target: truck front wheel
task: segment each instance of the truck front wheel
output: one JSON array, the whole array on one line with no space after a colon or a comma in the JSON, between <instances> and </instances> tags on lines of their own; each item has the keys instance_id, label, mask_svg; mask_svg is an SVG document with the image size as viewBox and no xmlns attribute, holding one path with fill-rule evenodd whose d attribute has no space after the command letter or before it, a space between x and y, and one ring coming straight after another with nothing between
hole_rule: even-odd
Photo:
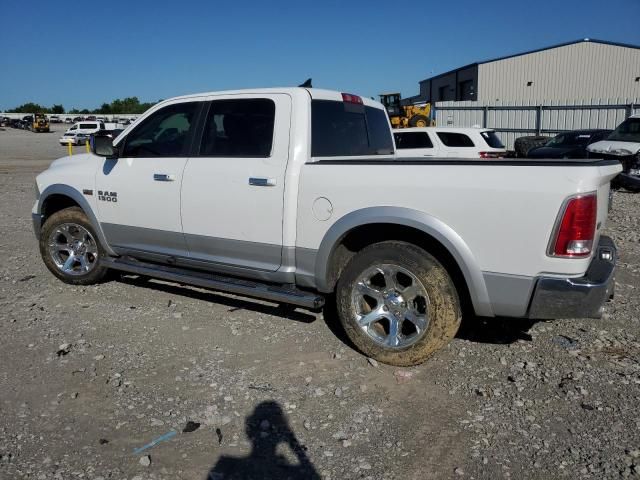
<instances>
[{"instance_id":1,"label":"truck front wheel","mask_svg":"<svg viewBox=\"0 0 640 480\"><path fill-rule=\"evenodd\" d=\"M347 335L357 348L366 355L384 363L399 366L412 366L423 362L453 339L461 323L461 309L457 291L451 278L441 263L426 251L412 244L396 241L387 241L368 246L355 255L347 264L337 284L336 299L339 319Z\"/></svg>"},{"instance_id":2,"label":"truck front wheel","mask_svg":"<svg viewBox=\"0 0 640 480\"><path fill-rule=\"evenodd\" d=\"M59 211L51 215L45 222L42 228L39 244L41 255L46 266L53 274L65 283L80 285L88 285L100 282L105 276L108 269L100 265L100 260L105 254L97 239L97 235L84 212L79 207L71 207Z\"/></svg>"}]
</instances>

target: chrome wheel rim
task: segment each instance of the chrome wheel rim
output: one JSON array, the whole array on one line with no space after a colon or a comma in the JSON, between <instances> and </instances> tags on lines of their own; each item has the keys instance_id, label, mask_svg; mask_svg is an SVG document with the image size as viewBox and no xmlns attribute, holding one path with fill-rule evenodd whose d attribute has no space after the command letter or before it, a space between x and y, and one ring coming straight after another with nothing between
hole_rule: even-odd
<instances>
[{"instance_id":1,"label":"chrome wheel rim","mask_svg":"<svg viewBox=\"0 0 640 480\"><path fill-rule=\"evenodd\" d=\"M405 268L392 264L380 264L372 267L364 271L355 282L351 297L357 324L375 343L386 348L399 349L404 348L418 341L425 333L429 324L429 297L424 286L416 276Z\"/></svg>"},{"instance_id":2,"label":"chrome wheel rim","mask_svg":"<svg viewBox=\"0 0 640 480\"><path fill-rule=\"evenodd\" d=\"M65 223L55 227L49 236L48 242L49 252L51 258L58 269L65 274L75 276L85 275L93 270L98 262L98 251L97 244L93 236L87 229L80 225L72 223Z\"/></svg>"}]
</instances>

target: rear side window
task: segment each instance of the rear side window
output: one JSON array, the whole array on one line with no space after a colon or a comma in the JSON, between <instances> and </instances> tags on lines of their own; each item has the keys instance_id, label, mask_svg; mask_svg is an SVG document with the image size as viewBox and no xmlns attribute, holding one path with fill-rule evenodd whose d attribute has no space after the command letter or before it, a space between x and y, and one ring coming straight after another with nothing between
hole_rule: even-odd
<instances>
[{"instance_id":1,"label":"rear side window","mask_svg":"<svg viewBox=\"0 0 640 480\"><path fill-rule=\"evenodd\" d=\"M372 155L393 154L393 144L387 117L384 110L353 103L325 100L312 100L312 156L320 157Z\"/></svg>"},{"instance_id":2,"label":"rear side window","mask_svg":"<svg viewBox=\"0 0 640 480\"><path fill-rule=\"evenodd\" d=\"M82 129L93 129L97 128L97 124L87 123L83 123L85 124L80 124L79 128Z\"/></svg>"},{"instance_id":3,"label":"rear side window","mask_svg":"<svg viewBox=\"0 0 640 480\"><path fill-rule=\"evenodd\" d=\"M270 157L272 148L275 116L275 103L269 99L237 99L233 100L218 100L211 103L204 130L200 151L200 156L223 157Z\"/></svg>"},{"instance_id":4,"label":"rear side window","mask_svg":"<svg viewBox=\"0 0 640 480\"><path fill-rule=\"evenodd\" d=\"M473 142L467 135L459 133L447 132L437 132L438 137L442 141L445 146L450 147L473 147L475 146Z\"/></svg>"},{"instance_id":5,"label":"rear side window","mask_svg":"<svg viewBox=\"0 0 640 480\"><path fill-rule=\"evenodd\" d=\"M395 132L394 135L396 146L399 149L433 148L433 145L429 136L426 132Z\"/></svg>"},{"instance_id":6,"label":"rear side window","mask_svg":"<svg viewBox=\"0 0 640 480\"><path fill-rule=\"evenodd\" d=\"M489 147L494 148L504 148L504 146L499 138L494 131L480 131L482 137Z\"/></svg>"}]
</instances>

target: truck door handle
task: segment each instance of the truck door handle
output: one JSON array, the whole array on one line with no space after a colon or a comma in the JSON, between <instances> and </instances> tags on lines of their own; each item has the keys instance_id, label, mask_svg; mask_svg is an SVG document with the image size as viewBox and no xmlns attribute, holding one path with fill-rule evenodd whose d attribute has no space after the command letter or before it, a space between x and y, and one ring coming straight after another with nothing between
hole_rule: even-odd
<instances>
[{"instance_id":1,"label":"truck door handle","mask_svg":"<svg viewBox=\"0 0 640 480\"><path fill-rule=\"evenodd\" d=\"M153 177L154 181L163 181L167 182L170 181L174 181L176 178L176 176L171 174L154 174Z\"/></svg>"},{"instance_id":2,"label":"truck door handle","mask_svg":"<svg viewBox=\"0 0 640 480\"><path fill-rule=\"evenodd\" d=\"M262 178L250 177L249 180L249 185L256 186L276 186L276 179L274 178Z\"/></svg>"}]
</instances>

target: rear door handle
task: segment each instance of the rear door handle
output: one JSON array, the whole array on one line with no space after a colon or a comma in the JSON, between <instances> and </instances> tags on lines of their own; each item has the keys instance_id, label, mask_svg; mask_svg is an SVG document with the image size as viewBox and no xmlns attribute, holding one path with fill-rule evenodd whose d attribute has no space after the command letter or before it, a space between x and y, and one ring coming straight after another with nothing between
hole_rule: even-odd
<instances>
[{"instance_id":1,"label":"rear door handle","mask_svg":"<svg viewBox=\"0 0 640 480\"><path fill-rule=\"evenodd\" d=\"M176 178L176 176L171 174L154 174L153 177L154 181L163 181L167 182L170 181L174 181Z\"/></svg>"},{"instance_id":2,"label":"rear door handle","mask_svg":"<svg viewBox=\"0 0 640 480\"><path fill-rule=\"evenodd\" d=\"M262 178L250 177L249 180L249 185L256 186L276 186L276 179L274 178Z\"/></svg>"}]
</instances>

